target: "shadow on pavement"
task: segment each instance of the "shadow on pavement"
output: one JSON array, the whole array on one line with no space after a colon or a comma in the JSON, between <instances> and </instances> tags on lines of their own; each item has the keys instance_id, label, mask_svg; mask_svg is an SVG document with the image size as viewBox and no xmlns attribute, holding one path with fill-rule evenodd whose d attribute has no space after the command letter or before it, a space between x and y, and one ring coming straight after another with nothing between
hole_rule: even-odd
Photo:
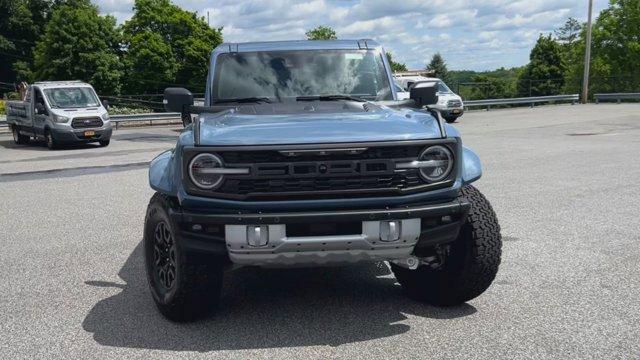
<instances>
[{"instance_id":1,"label":"shadow on pavement","mask_svg":"<svg viewBox=\"0 0 640 360\"><path fill-rule=\"evenodd\" d=\"M28 144L20 145L15 143L13 139L9 140L4 140L0 141L0 147L8 149L17 149L35 151L43 151L50 152L54 153L61 150L85 149L96 148L102 148L98 143L71 143L62 145L61 147L55 150L49 150L46 145L43 141L37 141L31 140Z\"/></svg>"},{"instance_id":2,"label":"shadow on pavement","mask_svg":"<svg viewBox=\"0 0 640 360\"><path fill-rule=\"evenodd\" d=\"M112 138L119 141L142 142L168 142L175 143L178 138L179 134L160 134L154 133L132 132L125 133L114 133Z\"/></svg>"},{"instance_id":3,"label":"shadow on pavement","mask_svg":"<svg viewBox=\"0 0 640 360\"><path fill-rule=\"evenodd\" d=\"M387 266L382 263L370 265L339 268L281 270L245 268L229 273L225 278L225 288L219 311L209 319L189 324L176 324L162 318L156 309L147 288L142 257L141 243L130 256L118 274L126 284L118 284L100 281L87 281L86 285L123 289L118 294L100 301L90 310L83 323L83 328L93 334L95 340L103 346L184 351L202 351L273 348L318 345L338 345L398 335L407 332L410 326L400 323L408 318L404 314L437 319L449 319L471 315L477 310L469 304L450 308L436 308L407 299L402 294Z\"/></svg>"}]
</instances>

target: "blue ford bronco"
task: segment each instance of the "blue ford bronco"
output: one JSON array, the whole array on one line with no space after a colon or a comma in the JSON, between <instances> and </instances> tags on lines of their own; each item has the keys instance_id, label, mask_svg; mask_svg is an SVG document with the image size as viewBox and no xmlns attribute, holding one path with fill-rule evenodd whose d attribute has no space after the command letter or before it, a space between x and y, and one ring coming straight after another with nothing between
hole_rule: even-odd
<instances>
[{"instance_id":1,"label":"blue ford bronco","mask_svg":"<svg viewBox=\"0 0 640 360\"><path fill-rule=\"evenodd\" d=\"M431 82L413 84L408 100L397 100L391 71L382 46L371 40L342 40L338 41L298 41L222 44L212 52L204 106L193 106L193 95L184 88L165 89L165 107L171 111L199 115L181 134L174 149L156 156L149 167L150 186L156 191L147 209L143 241L147 276L153 298L163 316L175 321L189 321L206 315L218 305L224 271L240 266L277 267L316 267L387 261L407 296L438 306L456 305L477 297L488 288L497 274L501 253L500 227L490 203L471 183L482 176L478 155L463 145L458 131L443 120L441 114L429 105L437 104L437 91Z\"/></svg>"}]
</instances>

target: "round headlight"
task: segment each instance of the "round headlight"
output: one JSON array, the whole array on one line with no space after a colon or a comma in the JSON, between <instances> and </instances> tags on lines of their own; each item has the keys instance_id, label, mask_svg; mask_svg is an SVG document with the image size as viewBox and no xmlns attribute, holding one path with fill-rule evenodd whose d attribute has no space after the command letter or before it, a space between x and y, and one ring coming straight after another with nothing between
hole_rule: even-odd
<instances>
[{"instance_id":1,"label":"round headlight","mask_svg":"<svg viewBox=\"0 0 640 360\"><path fill-rule=\"evenodd\" d=\"M437 182L441 181L449 176L453 167L453 156L451 152L447 147L439 145L435 145L425 149L420 155L419 159L420 163L420 173L423 178L424 179L429 182Z\"/></svg>"},{"instance_id":2,"label":"round headlight","mask_svg":"<svg viewBox=\"0 0 640 360\"><path fill-rule=\"evenodd\" d=\"M196 156L192 159L189 165L189 174L193 183L200 188L205 189L212 189L217 187L223 182L223 176L220 170L223 166L223 161L218 156L208 153L204 153Z\"/></svg>"}]
</instances>

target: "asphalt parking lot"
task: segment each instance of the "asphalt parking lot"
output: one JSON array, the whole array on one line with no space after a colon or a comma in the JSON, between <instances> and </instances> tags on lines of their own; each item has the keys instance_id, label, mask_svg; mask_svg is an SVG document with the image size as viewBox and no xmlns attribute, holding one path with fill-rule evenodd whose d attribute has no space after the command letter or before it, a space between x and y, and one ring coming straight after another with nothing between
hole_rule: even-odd
<instances>
[{"instance_id":1,"label":"asphalt parking lot","mask_svg":"<svg viewBox=\"0 0 640 360\"><path fill-rule=\"evenodd\" d=\"M147 164L156 154L171 147L180 129L163 127L118 130L109 148L91 145L49 152L44 145L15 146L9 134L0 135L0 276L3 282L0 294L0 358L130 358L363 358L502 358L509 359L548 358L640 358L640 218L637 213L640 196L640 105L634 104L555 106L467 113L457 125L465 143L480 154L485 173L477 185L492 202L501 224L504 241L502 266L493 285L485 294L463 306L441 309L406 299L385 264L328 269L292 270L241 270L228 274L220 313L207 320L181 326L164 320L155 309L146 286L140 243L146 205L152 194L147 182Z\"/></svg>"}]
</instances>

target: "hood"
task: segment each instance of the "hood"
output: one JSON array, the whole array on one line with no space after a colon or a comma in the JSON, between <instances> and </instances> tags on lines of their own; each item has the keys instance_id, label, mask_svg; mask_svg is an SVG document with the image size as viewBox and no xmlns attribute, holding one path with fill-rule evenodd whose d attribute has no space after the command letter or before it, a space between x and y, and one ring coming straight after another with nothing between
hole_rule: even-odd
<instances>
[{"instance_id":1,"label":"hood","mask_svg":"<svg viewBox=\"0 0 640 360\"><path fill-rule=\"evenodd\" d=\"M201 114L200 119L200 145L258 145L332 143L390 141L428 139L441 137L441 133L436 119L428 113L406 109L400 110L368 103L364 111L358 112L349 111L343 112L321 113L307 112L279 114L275 113L270 114L242 112L235 109L216 114Z\"/></svg>"},{"instance_id":2,"label":"hood","mask_svg":"<svg viewBox=\"0 0 640 360\"><path fill-rule=\"evenodd\" d=\"M97 106L99 107L79 108L66 109L60 108L55 108L51 109L52 113L59 116L65 116L71 118L86 117L97 116L101 116L108 111L101 106Z\"/></svg>"}]
</instances>

